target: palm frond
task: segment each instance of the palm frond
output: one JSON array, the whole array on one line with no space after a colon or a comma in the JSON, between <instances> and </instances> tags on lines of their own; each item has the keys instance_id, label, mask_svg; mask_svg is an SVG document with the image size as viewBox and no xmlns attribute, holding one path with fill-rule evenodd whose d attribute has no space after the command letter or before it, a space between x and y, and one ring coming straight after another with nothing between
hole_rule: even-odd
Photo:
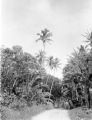
<instances>
[{"instance_id":1,"label":"palm frond","mask_svg":"<svg viewBox=\"0 0 92 120\"><path fill-rule=\"evenodd\" d=\"M48 42L49 43L51 41L53 41L49 38L53 35L52 34L49 30L45 28L43 31L42 29L40 33L38 33L36 34L40 37L36 40L37 43L40 39L43 43L44 44Z\"/></svg>"},{"instance_id":2,"label":"palm frond","mask_svg":"<svg viewBox=\"0 0 92 120\"><path fill-rule=\"evenodd\" d=\"M37 42L42 39L38 38L39 39L35 40Z\"/></svg>"}]
</instances>

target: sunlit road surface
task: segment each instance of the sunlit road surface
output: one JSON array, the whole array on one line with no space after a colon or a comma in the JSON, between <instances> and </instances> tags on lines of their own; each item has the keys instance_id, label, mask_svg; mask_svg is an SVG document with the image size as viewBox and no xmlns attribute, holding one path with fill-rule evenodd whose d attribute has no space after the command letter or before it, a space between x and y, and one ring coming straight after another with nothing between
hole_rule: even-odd
<instances>
[{"instance_id":1,"label":"sunlit road surface","mask_svg":"<svg viewBox=\"0 0 92 120\"><path fill-rule=\"evenodd\" d=\"M86 119L81 117L81 116L77 116L76 115L74 116L74 114L66 110L57 110L57 109L54 109L54 110L49 110L41 113L33 117L32 120L87 120L87 118ZM92 120L91 118L90 120ZM82 115L83 116L83 115Z\"/></svg>"}]
</instances>

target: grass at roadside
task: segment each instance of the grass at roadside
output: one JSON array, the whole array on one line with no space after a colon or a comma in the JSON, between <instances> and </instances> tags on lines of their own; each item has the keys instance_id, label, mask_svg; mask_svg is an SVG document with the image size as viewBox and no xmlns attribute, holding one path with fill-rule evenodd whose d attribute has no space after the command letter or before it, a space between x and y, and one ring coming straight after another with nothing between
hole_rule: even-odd
<instances>
[{"instance_id":1,"label":"grass at roadside","mask_svg":"<svg viewBox=\"0 0 92 120\"><path fill-rule=\"evenodd\" d=\"M40 113L48 109L52 109L50 108L46 105L38 105L40 106L35 105L31 107L26 107L20 110L16 110L5 107L2 107L2 111L1 109L2 113L1 111L2 116L1 117L2 119L0 120L31 120L31 117Z\"/></svg>"},{"instance_id":2,"label":"grass at roadside","mask_svg":"<svg viewBox=\"0 0 92 120\"><path fill-rule=\"evenodd\" d=\"M19 111L17 110L10 109L6 107L3 107L2 110L3 111L2 114L2 119L0 120L31 120L31 117L40 113L41 112L45 111L47 108L47 106L45 105L38 105L40 106L35 105L32 107L31 108L27 107ZM75 108L77 109L70 110L69 114L71 115L69 116L73 116L73 120L78 120L76 119L74 118L80 117L81 118L85 118L85 120L92 120L92 110L89 111L89 110L79 108Z\"/></svg>"}]
</instances>

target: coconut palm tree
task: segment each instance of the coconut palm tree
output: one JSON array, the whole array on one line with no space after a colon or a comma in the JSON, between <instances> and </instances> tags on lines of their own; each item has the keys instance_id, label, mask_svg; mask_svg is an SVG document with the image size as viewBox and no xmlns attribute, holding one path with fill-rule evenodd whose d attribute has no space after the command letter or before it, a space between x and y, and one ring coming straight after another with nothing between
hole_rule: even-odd
<instances>
[{"instance_id":1,"label":"coconut palm tree","mask_svg":"<svg viewBox=\"0 0 92 120\"><path fill-rule=\"evenodd\" d=\"M41 33L37 33L37 35L40 37L36 40L37 41L35 42L42 41L44 50L45 52L45 47L46 43L50 43L48 42L52 41L50 37L52 36L52 34L49 30L45 28L44 30L41 30Z\"/></svg>"},{"instance_id":2,"label":"coconut palm tree","mask_svg":"<svg viewBox=\"0 0 92 120\"><path fill-rule=\"evenodd\" d=\"M50 69L55 71L56 70L59 68L60 68L60 62L58 58L54 58L53 56L50 56L47 60L48 65ZM50 94L51 94L52 89L54 81L53 79L50 90ZM50 98L50 97L49 95L49 100Z\"/></svg>"}]
</instances>

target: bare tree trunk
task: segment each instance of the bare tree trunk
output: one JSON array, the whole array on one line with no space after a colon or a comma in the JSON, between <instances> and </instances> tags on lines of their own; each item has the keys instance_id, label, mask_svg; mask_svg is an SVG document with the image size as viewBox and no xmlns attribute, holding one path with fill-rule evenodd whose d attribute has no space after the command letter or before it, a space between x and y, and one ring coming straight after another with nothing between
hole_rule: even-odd
<instances>
[{"instance_id":1,"label":"bare tree trunk","mask_svg":"<svg viewBox=\"0 0 92 120\"><path fill-rule=\"evenodd\" d=\"M88 101L88 108L92 107L91 106L90 103L91 103L90 99L91 101L90 97L90 94L89 87L87 87L87 91Z\"/></svg>"}]
</instances>

